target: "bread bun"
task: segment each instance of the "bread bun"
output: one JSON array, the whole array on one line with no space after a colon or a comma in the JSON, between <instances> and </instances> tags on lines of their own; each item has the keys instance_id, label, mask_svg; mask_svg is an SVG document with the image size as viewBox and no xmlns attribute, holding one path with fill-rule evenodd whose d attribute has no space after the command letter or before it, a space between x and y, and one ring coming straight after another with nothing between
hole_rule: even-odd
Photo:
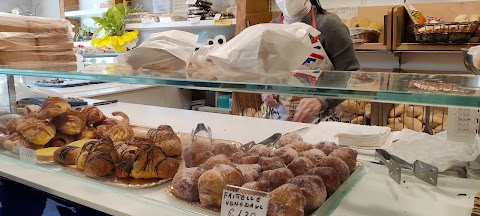
<instances>
[{"instance_id":1,"label":"bread bun","mask_svg":"<svg viewBox=\"0 0 480 216\"><path fill-rule=\"evenodd\" d=\"M304 157L297 157L287 166L292 172L295 176L303 175L303 174L307 173L310 169L315 167L315 164L311 162L311 160Z\"/></svg>"},{"instance_id":2,"label":"bread bun","mask_svg":"<svg viewBox=\"0 0 480 216\"><path fill-rule=\"evenodd\" d=\"M269 203L268 207L267 216L304 216L304 209L306 205L306 200L300 188L293 184L285 184L280 187L272 191L269 195Z\"/></svg>"}]
</instances>

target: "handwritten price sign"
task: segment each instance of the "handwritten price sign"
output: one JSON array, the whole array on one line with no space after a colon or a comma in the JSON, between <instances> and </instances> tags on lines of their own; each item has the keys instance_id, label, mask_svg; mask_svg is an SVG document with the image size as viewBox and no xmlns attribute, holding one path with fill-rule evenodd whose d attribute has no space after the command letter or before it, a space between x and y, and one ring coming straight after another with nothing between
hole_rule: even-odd
<instances>
[{"instance_id":1,"label":"handwritten price sign","mask_svg":"<svg viewBox=\"0 0 480 216\"><path fill-rule=\"evenodd\" d=\"M232 186L228 186L223 192L222 204L221 209L221 216L262 216L267 215L268 205L268 194L263 192L250 190L236 187Z\"/></svg>"},{"instance_id":2,"label":"handwritten price sign","mask_svg":"<svg viewBox=\"0 0 480 216\"><path fill-rule=\"evenodd\" d=\"M20 147L19 150L20 160L30 162L35 163L37 162L37 158L36 153L34 150L22 147Z\"/></svg>"},{"instance_id":3,"label":"handwritten price sign","mask_svg":"<svg viewBox=\"0 0 480 216\"><path fill-rule=\"evenodd\" d=\"M448 114L447 135L447 139L451 141L460 142L465 142L470 143L475 141L478 130L480 118L480 109L472 109L452 108L448 108Z\"/></svg>"}]
</instances>

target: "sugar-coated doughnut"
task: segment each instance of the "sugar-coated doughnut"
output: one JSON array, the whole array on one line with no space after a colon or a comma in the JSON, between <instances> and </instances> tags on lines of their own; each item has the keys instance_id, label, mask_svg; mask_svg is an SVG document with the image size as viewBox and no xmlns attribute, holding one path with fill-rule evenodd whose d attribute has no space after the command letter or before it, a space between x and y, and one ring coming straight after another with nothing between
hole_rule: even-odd
<instances>
[{"instance_id":1,"label":"sugar-coated doughnut","mask_svg":"<svg viewBox=\"0 0 480 216\"><path fill-rule=\"evenodd\" d=\"M282 168L278 169L265 171L261 173L258 179L258 181L263 181L268 183L269 185L270 190L273 190L288 182L288 180L289 180L294 177L294 175L290 169L286 168Z\"/></svg>"},{"instance_id":2,"label":"sugar-coated doughnut","mask_svg":"<svg viewBox=\"0 0 480 216\"><path fill-rule=\"evenodd\" d=\"M340 186L341 185L340 178L338 174L333 168L329 167L317 167L310 170L305 174L308 175L314 175L319 177L322 178L326 188L328 197L332 195Z\"/></svg>"},{"instance_id":3,"label":"sugar-coated doughnut","mask_svg":"<svg viewBox=\"0 0 480 216\"><path fill-rule=\"evenodd\" d=\"M185 163L185 165L187 168L194 167L195 165L195 156L194 152L193 152L191 147L184 148L182 156Z\"/></svg>"},{"instance_id":4,"label":"sugar-coated doughnut","mask_svg":"<svg viewBox=\"0 0 480 216\"><path fill-rule=\"evenodd\" d=\"M269 185L267 182L261 181L256 181L252 182L249 182L242 185L242 188L244 188L257 191L270 192Z\"/></svg>"},{"instance_id":5,"label":"sugar-coated doughnut","mask_svg":"<svg viewBox=\"0 0 480 216\"><path fill-rule=\"evenodd\" d=\"M273 151L272 148L268 147L264 145L256 145L252 147L247 153L251 155L258 155L263 157L267 157L270 156L271 152Z\"/></svg>"},{"instance_id":6,"label":"sugar-coated doughnut","mask_svg":"<svg viewBox=\"0 0 480 216\"><path fill-rule=\"evenodd\" d=\"M318 144L314 145L315 148L321 150L327 155L328 155L333 151L338 148L339 148L339 146L333 142L319 142Z\"/></svg>"},{"instance_id":7,"label":"sugar-coated doughnut","mask_svg":"<svg viewBox=\"0 0 480 216\"><path fill-rule=\"evenodd\" d=\"M291 148L286 147L282 147L275 150L271 153L271 156L281 158L282 160L285 164L289 164L294 158L298 157L298 152Z\"/></svg>"},{"instance_id":8,"label":"sugar-coated doughnut","mask_svg":"<svg viewBox=\"0 0 480 216\"><path fill-rule=\"evenodd\" d=\"M233 166L222 164L218 164L212 169L203 173L200 177L198 181L199 198L202 205L206 207L214 207L218 208L221 207L222 196L224 188L228 185L239 186L243 185L243 180L241 172Z\"/></svg>"},{"instance_id":9,"label":"sugar-coated doughnut","mask_svg":"<svg viewBox=\"0 0 480 216\"><path fill-rule=\"evenodd\" d=\"M358 152L350 148L344 147L334 150L331 154L330 152L330 156L332 156L337 157L341 159L348 165L350 173L353 173L356 167L357 158Z\"/></svg>"},{"instance_id":10,"label":"sugar-coated doughnut","mask_svg":"<svg viewBox=\"0 0 480 216\"><path fill-rule=\"evenodd\" d=\"M209 151L201 153L196 153L194 150L195 157L194 162L194 166L197 167L201 165L207 161L210 158L214 156L212 152ZM193 152L193 147L192 150Z\"/></svg>"},{"instance_id":11,"label":"sugar-coated doughnut","mask_svg":"<svg viewBox=\"0 0 480 216\"><path fill-rule=\"evenodd\" d=\"M307 173L310 169L315 167L315 163L314 165L308 158L302 157L297 157L287 166L292 172L295 176L303 175L303 174Z\"/></svg>"},{"instance_id":12,"label":"sugar-coated doughnut","mask_svg":"<svg viewBox=\"0 0 480 216\"><path fill-rule=\"evenodd\" d=\"M232 161L225 155L221 154L217 155L216 155L208 159L201 165L199 167L206 170L210 170L214 168L216 165L221 164L233 165Z\"/></svg>"},{"instance_id":13,"label":"sugar-coated doughnut","mask_svg":"<svg viewBox=\"0 0 480 216\"><path fill-rule=\"evenodd\" d=\"M247 154L243 156L240 161L241 163L239 164L258 164L259 161L261 156L259 155L254 155L256 154L250 155L251 154Z\"/></svg>"},{"instance_id":14,"label":"sugar-coated doughnut","mask_svg":"<svg viewBox=\"0 0 480 216\"><path fill-rule=\"evenodd\" d=\"M188 201L199 201L198 180L203 172L201 169L195 168L185 168L187 169L182 169L177 172L174 178L172 183L173 193L176 197Z\"/></svg>"},{"instance_id":15,"label":"sugar-coated doughnut","mask_svg":"<svg viewBox=\"0 0 480 216\"><path fill-rule=\"evenodd\" d=\"M257 164L238 164L240 165L235 165L236 168L241 171L243 178L244 182L246 183L256 181L258 178L261 170L261 166Z\"/></svg>"},{"instance_id":16,"label":"sugar-coated doughnut","mask_svg":"<svg viewBox=\"0 0 480 216\"><path fill-rule=\"evenodd\" d=\"M233 154L242 151L236 147L236 146L232 144L221 143L216 145L212 148L212 152L215 156L216 155L222 154L228 156L226 157L231 157L232 155Z\"/></svg>"},{"instance_id":17,"label":"sugar-coated doughnut","mask_svg":"<svg viewBox=\"0 0 480 216\"><path fill-rule=\"evenodd\" d=\"M293 184L285 184L280 187L272 191L269 195L269 203L268 207L267 216L304 216L304 209L306 205L306 200L300 188Z\"/></svg>"},{"instance_id":18,"label":"sugar-coated doughnut","mask_svg":"<svg viewBox=\"0 0 480 216\"><path fill-rule=\"evenodd\" d=\"M320 177L311 175L304 175L302 176L298 176L289 180L288 183L290 183L298 186L302 192L306 200L306 204L305 209L308 212L316 209L322 205L325 201L327 197L327 192L323 181Z\"/></svg>"},{"instance_id":19,"label":"sugar-coated doughnut","mask_svg":"<svg viewBox=\"0 0 480 216\"><path fill-rule=\"evenodd\" d=\"M277 148L285 147L286 146L290 144L292 144L298 142L303 142L303 138L299 135L296 133L287 133L278 140L276 144L275 144Z\"/></svg>"},{"instance_id":20,"label":"sugar-coated doughnut","mask_svg":"<svg viewBox=\"0 0 480 216\"><path fill-rule=\"evenodd\" d=\"M282 158L276 157L261 157L259 161L259 165L260 165L263 171L270 170L279 169L277 168L282 168L286 167L286 166L281 159Z\"/></svg>"},{"instance_id":21,"label":"sugar-coated doughnut","mask_svg":"<svg viewBox=\"0 0 480 216\"><path fill-rule=\"evenodd\" d=\"M232 161L233 162L237 164L241 164L242 162L242 158L246 155L245 153L240 151L240 152L233 153L230 157L230 158Z\"/></svg>"},{"instance_id":22,"label":"sugar-coated doughnut","mask_svg":"<svg viewBox=\"0 0 480 216\"><path fill-rule=\"evenodd\" d=\"M350 174L348 165L343 161L337 157L331 156L327 156L320 159L317 165L317 167L330 167L334 169L337 173L339 176L341 183L342 183L348 178L349 174Z\"/></svg>"},{"instance_id":23,"label":"sugar-coated doughnut","mask_svg":"<svg viewBox=\"0 0 480 216\"><path fill-rule=\"evenodd\" d=\"M212 169L219 170L222 175L223 176L226 183L230 185L236 186L240 186L244 184L243 176L242 175L241 171L232 165L222 164L218 164Z\"/></svg>"},{"instance_id":24,"label":"sugar-coated doughnut","mask_svg":"<svg viewBox=\"0 0 480 216\"><path fill-rule=\"evenodd\" d=\"M327 156L322 150L316 149L311 149L300 153L299 156L301 157L305 157L312 161L312 162L315 166L317 164L319 159L323 157Z\"/></svg>"},{"instance_id":25,"label":"sugar-coated doughnut","mask_svg":"<svg viewBox=\"0 0 480 216\"><path fill-rule=\"evenodd\" d=\"M300 153L301 152L306 151L312 149L313 149L313 145L310 144L302 141L303 142L298 142L287 145L286 147L289 147Z\"/></svg>"}]
</instances>

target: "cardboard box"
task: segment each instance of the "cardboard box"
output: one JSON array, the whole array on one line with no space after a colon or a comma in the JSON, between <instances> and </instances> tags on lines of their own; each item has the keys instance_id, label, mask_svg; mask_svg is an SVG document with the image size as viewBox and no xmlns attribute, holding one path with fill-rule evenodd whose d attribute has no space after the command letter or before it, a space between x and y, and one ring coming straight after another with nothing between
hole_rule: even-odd
<instances>
[{"instance_id":1,"label":"cardboard box","mask_svg":"<svg viewBox=\"0 0 480 216\"><path fill-rule=\"evenodd\" d=\"M0 51L0 64L4 65L8 65L13 63L22 62L76 62L76 57L74 53L73 48L72 50L54 51Z\"/></svg>"},{"instance_id":2,"label":"cardboard box","mask_svg":"<svg viewBox=\"0 0 480 216\"><path fill-rule=\"evenodd\" d=\"M19 32L42 33L57 33L68 34L72 32L69 22L63 19L57 19L40 17L24 16L20 16L4 13L0 13L0 32Z\"/></svg>"},{"instance_id":3,"label":"cardboard box","mask_svg":"<svg viewBox=\"0 0 480 216\"><path fill-rule=\"evenodd\" d=\"M33 33L13 32L0 32L0 51L47 51L64 50L73 49L74 46L72 37L68 34L61 35L53 33L41 33L37 34Z\"/></svg>"}]
</instances>

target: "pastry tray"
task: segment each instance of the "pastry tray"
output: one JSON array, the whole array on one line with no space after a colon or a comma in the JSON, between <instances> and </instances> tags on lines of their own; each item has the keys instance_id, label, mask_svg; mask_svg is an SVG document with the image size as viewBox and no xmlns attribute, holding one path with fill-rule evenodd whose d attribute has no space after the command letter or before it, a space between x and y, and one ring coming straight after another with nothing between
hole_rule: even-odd
<instances>
[{"instance_id":1,"label":"pastry tray","mask_svg":"<svg viewBox=\"0 0 480 216\"><path fill-rule=\"evenodd\" d=\"M364 166L361 162L357 161L357 165L354 172L350 176L317 210L312 213L307 214L313 216L328 216L332 214L341 203L343 199L347 196L352 189L361 179L366 173L366 170ZM198 202L191 202L185 201L174 196L172 186L170 186L165 189L167 194L172 197L183 202L191 205L197 207L209 210L218 213L221 211L217 208L208 208L204 207Z\"/></svg>"}]
</instances>

